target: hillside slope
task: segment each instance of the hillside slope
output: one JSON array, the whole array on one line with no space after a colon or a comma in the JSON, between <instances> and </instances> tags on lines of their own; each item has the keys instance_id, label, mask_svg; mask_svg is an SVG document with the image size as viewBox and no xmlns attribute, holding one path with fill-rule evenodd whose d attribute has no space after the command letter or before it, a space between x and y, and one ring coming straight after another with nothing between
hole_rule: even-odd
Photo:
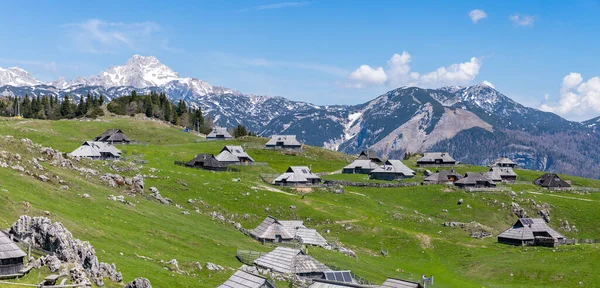
<instances>
[{"instance_id":1,"label":"hillside slope","mask_svg":"<svg viewBox=\"0 0 600 288\"><path fill-rule=\"evenodd\" d=\"M333 237L358 254L357 260L336 252L312 247L309 254L332 267L348 269L374 283L380 283L389 276L418 280L421 274L436 275L436 287L560 287L576 285L580 281L589 286L599 281L598 245L565 246L557 248L520 248L496 244L494 238L474 239L463 229L443 227L444 222L478 222L496 235L516 219L509 207L511 202L518 203L534 216L538 205L549 204L552 219L550 225L569 237L599 239L600 231L595 222L600 213L595 207L600 200L599 194L548 193L528 183L542 173L518 169L521 182L511 187L519 195L513 199L506 192L475 194L446 189L442 185L382 189L349 187L340 195L318 190L305 196L286 190L287 194L264 189L258 173L279 173L292 164L312 165L316 172L336 171L348 162L343 154L310 147L306 153L295 156L259 149L266 139L253 138L226 142L246 145L248 153L258 161L269 162L269 167L255 167L236 172L219 173L174 166L173 161L190 159L197 153L217 153L224 142L195 142L196 137L160 122L128 118L106 118L98 121L41 121L0 119L0 134L30 138L36 143L70 152L82 142L112 127L122 128L130 138L148 145L120 146L127 158L148 161L140 169L118 173L130 177L138 173L157 177L146 177L146 196L123 194L135 207L106 199L109 194L118 195L124 192L123 188L110 188L96 177L53 166L41 161L48 176L57 175L68 183L70 190L63 190L55 180L44 182L8 168L0 168L1 201L0 228L7 229L21 214L42 215L48 210L53 220L62 222L78 238L92 242L102 261L116 264L127 282L138 276L148 277L156 287L215 287L227 278L241 265L235 257L237 250L270 251L271 247L262 245L238 232L232 225L213 219L210 212L217 212L247 228L253 228L269 214L282 219L301 219L328 237ZM1 137L0 150L20 154L25 161L40 155L17 139ZM158 204L147 192L152 185L162 193L184 208ZM196 269L194 262L212 262L228 268L222 272ZM600 181L564 176L578 186L600 187ZM83 161L77 164L103 171L116 173L102 162ZM183 275L167 270L160 260L166 261L177 259ZM568 220L579 232L559 230L561 220ZM39 276L34 272L20 281L34 284ZM460 172L483 168L460 166ZM456 205L457 199L464 199L464 205ZM381 256L380 249L388 251L388 256ZM78 197L84 193L90 194L90 198ZM135 254L153 259L139 258ZM193 212L198 206L200 213Z\"/></svg>"}]
</instances>

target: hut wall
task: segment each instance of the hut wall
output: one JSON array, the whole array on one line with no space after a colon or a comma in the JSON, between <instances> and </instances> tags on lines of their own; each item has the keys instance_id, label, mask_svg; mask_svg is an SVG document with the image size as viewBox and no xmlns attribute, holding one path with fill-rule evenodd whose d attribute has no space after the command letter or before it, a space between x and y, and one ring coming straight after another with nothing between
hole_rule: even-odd
<instances>
[{"instance_id":1,"label":"hut wall","mask_svg":"<svg viewBox=\"0 0 600 288\"><path fill-rule=\"evenodd\" d=\"M7 275L21 274L18 272L23 269L23 257L19 257L21 258L16 258L4 259L0 260L0 276Z\"/></svg>"},{"instance_id":2,"label":"hut wall","mask_svg":"<svg viewBox=\"0 0 600 288\"><path fill-rule=\"evenodd\" d=\"M398 178L396 174L390 173L371 173L371 179L378 180L386 180L390 181L397 180Z\"/></svg>"},{"instance_id":3,"label":"hut wall","mask_svg":"<svg viewBox=\"0 0 600 288\"><path fill-rule=\"evenodd\" d=\"M514 245L518 246L522 246L525 244L524 241L517 239L508 238L498 237L498 242L504 244Z\"/></svg>"}]
</instances>

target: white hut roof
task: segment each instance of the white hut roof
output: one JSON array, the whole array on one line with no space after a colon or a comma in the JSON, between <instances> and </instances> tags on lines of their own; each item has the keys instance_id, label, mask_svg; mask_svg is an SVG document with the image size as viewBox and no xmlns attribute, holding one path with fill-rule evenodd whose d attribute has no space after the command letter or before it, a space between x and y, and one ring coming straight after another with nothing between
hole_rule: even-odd
<instances>
[{"instance_id":1,"label":"white hut roof","mask_svg":"<svg viewBox=\"0 0 600 288\"><path fill-rule=\"evenodd\" d=\"M454 158L451 157L449 153L443 152L427 152L429 153L424 153L424 156L416 162L434 162L438 159L440 159L444 162L456 162Z\"/></svg>"},{"instance_id":2,"label":"white hut roof","mask_svg":"<svg viewBox=\"0 0 600 288\"><path fill-rule=\"evenodd\" d=\"M272 135L271 139L265 144L269 146L274 146L279 142L283 142L284 147L285 146L301 146L302 144L296 139L296 135Z\"/></svg>"},{"instance_id":3,"label":"white hut roof","mask_svg":"<svg viewBox=\"0 0 600 288\"><path fill-rule=\"evenodd\" d=\"M556 239L561 238L565 238L564 236L548 226L546 222L541 218L519 218L515 224L511 227L497 236L503 238L523 240L534 240L534 232L547 232L551 237Z\"/></svg>"},{"instance_id":4,"label":"white hut roof","mask_svg":"<svg viewBox=\"0 0 600 288\"><path fill-rule=\"evenodd\" d=\"M281 273L292 273L290 274L307 273L322 272L332 270L323 264L317 261L308 255L304 255L301 250L284 247L277 247L272 251L255 260L253 264Z\"/></svg>"},{"instance_id":5,"label":"white hut roof","mask_svg":"<svg viewBox=\"0 0 600 288\"><path fill-rule=\"evenodd\" d=\"M505 167L493 166L487 174L489 178L495 181L499 178L501 180L502 177L514 177L518 176L511 167Z\"/></svg>"},{"instance_id":6,"label":"white hut roof","mask_svg":"<svg viewBox=\"0 0 600 288\"><path fill-rule=\"evenodd\" d=\"M506 157L502 157L498 159L491 165L494 166L499 166L500 164L509 165L518 165L514 161Z\"/></svg>"},{"instance_id":7,"label":"white hut roof","mask_svg":"<svg viewBox=\"0 0 600 288\"><path fill-rule=\"evenodd\" d=\"M241 146L225 146L221 151L215 158L219 161L224 162L236 162L241 160L238 158L248 158L252 161L254 161L244 150Z\"/></svg>"},{"instance_id":8,"label":"white hut roof","mask_svg":"<svg viewBox=\"0 0 600 288\"><path fill-rule=\"evenodd\" d=\"M102 153L109 153L116 157L121 157L121 151L114 146L108 143L95 141L86 141L79 147L69 154L74 157L101 157Z\"/></svg>"},{"instance_id":9,"label":"white hut roof","mask_svg":"<svg viewBox=\"0 0 600 288\"><path fill-rule=\"evenodd\" d=\"M265 277L251 273L241 270L237 270L230 278L217 288L253 288L274 287L268 281Z\"/></svg>"},{"instance_id":10,"label":"white hut roof","mask_svg":"<svg viewBox=\"0 0 600 288\"><path fill-rule=\"evenodd\" d=\"M384 165L372 171L372 173L385 173L402 174L406 176L413 176L417 173L405 165L399 160L387 160L384 164Z\"/></svg>"},{"instance_id":11,"label":"white hut roof","mask_svg":"<svg viewBox=\"0 0 600 288\"><path fill-rule=\"evenodd\" d=\"M0 260L25 257L27 254L18 247L8 236L3 233L5 232L0 231Z\"/></svg>"},{"instance_id":12,"label":"white hut roof","mask_svg":"<svg viewBox=\"0 0 600 288\"><path fill-rule=\"evenodd\" d=\"M233 138L226 128L220 127L216 127L205 137L210 138L217 138L217 135L223 135L224 138Z\"/></svg>"},{"instance_id":13,"label":"white hut roof","mask_svg":"<svg viewBox=\"0 0 600 288\"><path fill-rule=\"evenodd\" d=\"M367 160L359 159L355 160L343 168L345 169L354 169L358 167L362 168L363 169L369 169L373 170L379 168L379 167L376 163L371 160Z\"/></svg>"},{"instance_id":14,"label":"white hut roof","mask_svg":"<svg viewBox=\"0 0 600 288\"><path fill-rule=\"evenodd\" d=\"M381 286L381 288L415 288L422 287L422 285L416 282L413 282L400 279L392 278L388 278Z\"/></svg>"},{"instance_id":15,"label":"white hut roof","mask_svg":"<svg viewBox=\"0 0 600 288\"><path fill-rule=\"evenodd\" d=\"M273 181L278 182L285 180L288 182L306 182L310 179L320 179L320 177L312 173L310 169L306 166L290 166L287 171L278 177Z\"/></svg>"},{"instance_id":16,"label":"white hut roof","mask_svg":"<svg viewBox=\"0 0 600 288\"><path fill-rule=\"evenodd\" d=\"M317 230L313 229L303 228L299 228L296 232L295 236L301 243L306 244L320 246L325 246L328 244L327 240L318 233Z\"/></svg>"}]
</instances>

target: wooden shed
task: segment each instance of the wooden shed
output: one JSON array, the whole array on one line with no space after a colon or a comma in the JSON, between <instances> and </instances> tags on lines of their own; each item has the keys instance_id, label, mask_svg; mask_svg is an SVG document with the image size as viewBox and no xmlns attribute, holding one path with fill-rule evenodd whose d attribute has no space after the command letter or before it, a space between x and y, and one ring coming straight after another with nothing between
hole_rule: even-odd
<instances>
[{"instance_id":1,"label":"wooden shed","mask_svg":"<svg viewBox=\"0 0 600 288\"><path fill-rule=\"evenodd\" d=\"M424 153L424 156L417 161L417 165L421 167L434 166L434 167L443 166L454 166L457 164L455 159L451 157L449 153L443 152L431 152L429 153Z\"/></svg>"},{"instance_id":2,"label":"wooden shed","mask_svg":"<svg viewBox=\"0 0 600 288\"><path fill-rule=\"evenodd\" d=\"M557 174L553 173L547 173L534 180L534 184L547 188L551 189L555 189L570 188L571 186L569 183L560 178Z\"/></svg>"},{"instance_id":3,"label":"wooden shed","mask_svg":"<svg viewBox=\"0 0 600 288\"><path fill-rule=\"evenodd\" d=\"M546 222L541 218L519 218L514 225L498 235L498 242L500 243L521 246L525 245L548 246L554 247L558 245L560 241L564 240L566 236L564 236L548 226Z\"/></svg>"},{"instance_id":4,"label":"wooden shed","mask_svg":"<svg viewBox=\"0 0 600 288\"><path fill-rule=\"evenodd\" d=\"M268 280L266 277L241 270L237 270L230 278L217 288L275 288L276 286L270 282Z\"/></svg>"},{"instance_id":5,"label":"wooden shed","mask_svg":"<svg viewBox=\"0 0 600 288\"><path fill-rule=\"evenodd\" d=\"M302 277L317 279L324 277L324 272L332 270L310 256L305 254L301 251L302 250L284 247L277 247L272 251L255 260L253 263L258 267L262 269L267 269L274 272L286 274L295 274Z\"/></svg>"},{"instance_id":6,"label":"wooden shed","mask_svg":"<svg viewBox=\"0 0 600 288\"><path fill-rule=\"evenodd\" d=\"M272 149L276 149L297 150L302 150L302 143L301 143L297 140L296 135L272 135L271 139L265 144L265 148Z\"/></svg>"},{"instance_id":7,"label":"wooden shed","mask_svg":"<svg viewBox=\"0 0 600 288\"><path fill-rule=\"evenodd\" d=\"M94 139L94 141L111 143L112 144L126 144L130 143L130 142L129 138L125 135L123 131L119 129L109 129Z\"/></svg>"},{"instance_id":8,"label":"wooden shed","mask_svg":"<svg viewBox=\"0 0 600 288\"><path fill-rule=\"evenodd\" d=\"M22 276L22 272L24 264L24 257L28 255L18 247L4 232L0 231L0 277L15 277Z\"/></svg>"}]
</instances>

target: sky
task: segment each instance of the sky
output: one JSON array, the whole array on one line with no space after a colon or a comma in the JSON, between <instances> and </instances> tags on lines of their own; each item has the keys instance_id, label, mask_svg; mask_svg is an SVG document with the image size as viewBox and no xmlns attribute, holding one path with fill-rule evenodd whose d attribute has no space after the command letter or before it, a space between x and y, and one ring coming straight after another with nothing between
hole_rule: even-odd
<instances>
[{"instance_id":1,"label":"sky","mask_svg":"<svg viewBox=\"0 0 600 288\"><path fill-rule=\"evenodd\" d=\"M399 86L414 86L433 88L450 85L470 85L486 81L501 92L524 105L556 113L570 120L584 120L600 115L600 36L599 0L561 1L299 1L292 0L250 1L175 1L154 3L132 1L0 1L4 12L0 20L0 67L20 66L42 81L95 75L113 65L122 65L134 54L154 56L184 77L195 77L216 85L235 89L244 93L277 96L323 105L363 103Z\"/></svg>"}]
</instances>

